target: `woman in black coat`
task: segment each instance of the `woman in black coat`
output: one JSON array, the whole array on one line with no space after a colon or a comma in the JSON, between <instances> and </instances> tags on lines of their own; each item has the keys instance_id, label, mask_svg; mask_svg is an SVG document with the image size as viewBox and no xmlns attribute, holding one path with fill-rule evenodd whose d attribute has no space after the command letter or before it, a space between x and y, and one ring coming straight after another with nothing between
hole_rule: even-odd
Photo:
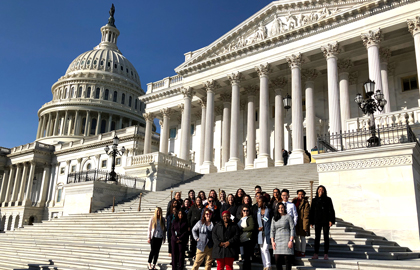
<instances>
[{"instance_id":1,"label":"woman in black coat","mask_svg":"<svg viewBox=\"0 0 420 270\"><path fill-rule=\"evenodd\" d=\"M312 228L315 224L315 240L314 247L315 251L312 259L318 259L319 248L320 246L321 229L323 230L324 240L324 259L328 261L329 241L329 229L335 222L335 213L332 201L330 197L327 197L327 192L324 186L320 185L317 189L316 196L312 201L309 218L309 222Z\"/></svg>"},{"instance_id":2,"label":"woman in black coat","mask_svg":"<svg viewBox=\"0 0 420 270\"><path fill-rule=\"evenodd\" d=\"M201 213L204 208L201 197L196 197L194 205L192 205L189 211L187 216L188 224L191 232L193 230L192 229L201 218ZM195 239L191 239L190 254L190 256L194 257L196 255L196 251L197 243Z\"/></svg>"},{"instance_id":3,"label":"woman in black coat","mask_svg":"<svg viewBox=\"0 0 420 270\"><path fill-rule=\"evenodd\" d=\"M181 198L181 194L180 192L176 192L174 198L170 201L168 203L167 207L166 216L168 216L170 214L171 208L173 204L174 201L177 201L177 206L178 204L179 210L181 208L183 204L183 200Z\"/></svg>"},{"instance_id":4,"label":"woman in black coat","mask_svg":"<svg viewBox=\"0 0 420 270\"><path fill-rule=\"evenodd\" d=\"M239 253L240 233L239 227L230 220L231 214L229 211L224 211L222 214L222 221L216 224L212 231L212 236L214 244L212 253L213 259L217 260L218 269L227 269L233 269L233 261L237 258Z\"/></svg>"},{"instance_id":5,"label":"woman in black coat","mask_svg":"<svg viewBox=\"0 0 420 270\"><path fill-rule=\"evenodd\" d=\"M235 203L235 198L233 194L229 194L227 198L227 202L224 204L222 206L220 213L221 216L223 212L227 210L228 211L229 211L234 218L232 221L236 224L238 220L236 217L237 210L237 206ZM222 216L221 217L222 219Z\"/></svg>"},{"instance_id":6,"label":"woman in black coat","mask_svg":"<svg viewBox=\"0 0 420 270\"><path fill-rule=\"evenodd\" d=\"M184 266L185 252L188 241L188 224L184 214L186 213L179 209L175 217L174 221L172 223L171 229L172 235L171 239L172 251L172 270L183 270Z\"/></svg>"}]
</instances>

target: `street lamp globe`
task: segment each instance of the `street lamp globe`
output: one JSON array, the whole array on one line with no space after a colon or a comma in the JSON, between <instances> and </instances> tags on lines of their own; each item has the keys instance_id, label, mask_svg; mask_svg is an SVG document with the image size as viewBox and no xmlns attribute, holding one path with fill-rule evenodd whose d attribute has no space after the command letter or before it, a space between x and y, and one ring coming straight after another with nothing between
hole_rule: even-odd
<instances>
[{"instance_id":1,"label":"street lamp globe","mask_svg":"<svg viewBox=\"0 0 420 270\"><path fill-rule=\"evenodd\" d=\"M375 99L379 102L384 99L384 94L379 90L377 90L374 96Z\"/></svg>"},{"instance_id":2,"label":"street lamp globe","mask_svg":"<svg viewBox=\"0 0 420 270\"><path fill-rule=\"evenodd\" d=\"M104 149L104 150L108 155L109 150L110 150L108 146L107 145Z\"/></svg>"},{"instance_id":3,"label":"street lamp globe","mask_svg":"<svg viewBox=\"0 0 420 270\"><path fill-rule=\"evenodd\" d=\"M113 139L113 143L114 145L118 145L119 143L119 139L116 134L115 137Z\"/></svg>"},{"instance_id":4,"label":"street lamp globe","mask_svg":"<svg viewBox=\"0 0 420 270\"><path fill-rule=\"evenodd\" d=\"M288 93L285 98L283 98L284 109L285 108L287 110L291 108L291 97Z\"/></svg>"},{"instance_id":5,"label":"street lamp globe","mask_svg":"<svg viewBox=\"0 0 420 270\"><path fill-rule=\"evenodd\" d=\"M355 98L354 101L358 104L360 105L363 101L363 96L359 93L358 93Z\"/></svg>"},{"instance_id":6,"label":"street lamp globe","mask_svg":"<svg viewBox=\"0 0 420 270\"><path fill-rule=\"evenodd\" d=\"M122 146L121 150L120 150L122 154L124 154L126 149L124 148L126 147Z\"/></svg>"},{"instance_id":7,"label":"street lamp globe","mask_svg":"<svg viewBox=\"0 0 420 270\"><path fill-rule=\"evenodd\" d=\"M375 89L375 82L369 79L367 79L369 80L364 83L364 88L367 95L368 96L370 97L374 93Z\"/></svg>"}]
</instances>

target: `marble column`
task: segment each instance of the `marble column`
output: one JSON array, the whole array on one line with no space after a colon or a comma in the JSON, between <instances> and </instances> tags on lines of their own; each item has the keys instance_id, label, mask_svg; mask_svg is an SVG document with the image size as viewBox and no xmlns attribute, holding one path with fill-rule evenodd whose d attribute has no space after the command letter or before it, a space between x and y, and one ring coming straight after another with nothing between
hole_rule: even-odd
<instances>
[{"instance_id":1,"label":"marble column","mask_svg":"<svg viewBox=\"0 0 420 270\"><path fill-rule=\"evenodd\" d=\"M418 81L420 84L420 16L417 16L413 19L408 19L407 22L408 28L411 34L413 35L415 48L416 63L417 69ZM419 100L419 107L420 105L420 98Z\"/></svg>"},{"instance_id":2,"label":"marble column","mask_svg":"<svg viewBox=\"0 0 420 270\"><path fill-rule=\"evenodd\" d=\"M18 165L17 163L17 169L13 186L12 194L11 194L9 202L12 203L12 202L14 203L15 202L18 195L20 185L19 185L21 181L22 175L23 166L20 162Z\"/></svg>"},{"instance_id":3,"label":"marble column","mask_svg":"<svg viewBox=\"0 0 420 270\"><path fill-rule=\"evenodd\" d=\"M47 137L51 134L49 134L51 122L51 113L49 113L45 116L48 117L46 128L45 135L46 133L46 137Z\"/></svg>"},{"instance_id":4,"label":"marble column","mask_svg":"<svg viewBox=\"0 0 420 270\"><path fill-rule=\"evenodd\" d=\"M231 94L225 93L220 94L220 99L223 103L223 110L222 131L222 166L221 170L226 172L225 164L229 161L230 143L230 129L231 125L230 121L231 114L230 116L231 104Z\"/></svg>"},{"instance_id":5,"label":"marble column","mask_svg":"<svg viewBox=\"0 0 420 270\"><path fill-rule=\"evenodd\" d=\"M214 131L214 121L215 117L214 112L214 101L215 91L218 86L217 82L213 80L202 83L206 89L207 95L206 121L205 134L205 141L204 162L200 168L200 172L205 174L217 172L217 168L214 165L213 161Z\"/></svg>"},{"instance_id":6,"label":"marble column","mask_svg":"<svg viewBox=\"0 0 420 270\"><path fill-rule=\"evenodd\" d=\"M72 132L72 128L74 121L72 113L69 113L69 115L68 126L66 130L66 134L69 136L73 135Z\"/></svg>"},{"instance_id":7,"label":"marble column","mask_svg":"<svg viewBox=\"0 0 420 270\"><path fill-rule=\"evenodd\" d=\"M40 137L44 137L46 136L47 136L46 128L47 122L47 115L44 115L43 117L43 121L41 133L43 135ZM45 132L45 136L44 135L44 130Z\"/></svg>"},{"instance_id":8,"label":"marble column","mask_svg":"<svg viewBox=\"0 0 420 270\"><path fill-rule=\"evenodd\" d=\"M86 116L85 125L84 136L89 136L90 132L90 111L87 111Z\"/></svg>"},{"instance_id":9,"label":"marble column","mask_svg":"<svg viewBox=\"0 0 420 270\"><path fill-rule=\"evenodd\" d=\"M145 135L144 144L144 154L152 153L151 152L152 134L152 128L154 117L155 116L151 113L144 113L143 116L146 121Z\"/></svg>"},{"instance_id":10,"label":"marble column","mask_svg":"<svg viewBox=\"0 0 420 270\"><path fill-rule=\"evenodd\" d=\"M76 110L74 124L74 130L73 135L78 136L79 136L80 132L80 123L79 114L79 110Z\"/></svg>"},{"instance_id":11,"label":"marble column","mask_svg":"<svg viewBox=\"0 0 420 270\"><path fill-rule=\"evenodd\" d=\"M165 108L160 110L163 119L162 122L163 122L162 125L160 137L160 147L159 152L166 154L168 154L168 150L169 130L169 126L170 116L171 112L172 112L170 108Z\"/></svg>"},{"instance_id":12,"label":"marble column","mask_svg":"<svg viewBox=\"0 0 420 270\"><path fill-rule=\"evenodd\" d=\"M200 157L198 165L200 166L203 164L204 160L205 142L205 137L206 119L206 98L201 98L203 99L200 99L199 103L201 106L201 125L200 144Z\"/></svg>"},{"instance_id":13,"label":"marble column","mask_svg":"<svg viewBox=\"0 0 420 270\"><path fill-rule=\"evenodd\" d=\"M391 56L391 50L388 48L380 48L381 69L381 73L382 85L383 88L382 91L384 95L385 100L387 100L387 104L384 107L383 113L387 113L391 112L391 108L390 95L388 80L388 63Z\"/></svg>"},{"instance_id":14,"label":"marble column","mask_svg":"<svg viewBox=\"0 0 420 270\"><path fill-rule=\"evenodd\" d=\"M252 85L245 88L245 92L248 96L247 115L247 126L246 155L246 159L245 170L254 168L254 162L256 154L256 126L255 121L256 123L255 114L255 99L257 92L259 89L257 85Z\"/></svg>"},{"instance_id":15,"label":"marble column","mask_svg":"<svg viewBox=\"0 0 420 270\"><path fill-rule=\"evenodd\" d=\"M341 128L342 132L347 131L347 120L350 119L351 112L350 109L349 84L349 71L353 64L350 59L346 59L342 60L338 60L339 81L340 101Z\"/></svg>"},{"instance_id":16,"label":"marble column","mask_svg":"<svg viewBox=\"0 0 420 270\"><path fill-rule=\"evenodd\" d=\"M59 114L59 110L58 112L57 110L55 120L54 122L54 126L53 135L56 136L58 135L58 128Z\"/></svg>"},{"instance_id":17,"label":"marble column","mask_svg":"<svg viewBox=\"0 0 420 270\"><path fill-rule=\"evenodd\" d=\"M25 190L26 183L28 179L26 178L28 177L29 163L24 163L23 166L23 172L21 176L21 181L17 198L15 204L15 205L19 205L20 204L18 203L23 201L23 197Z\"/></svg>"},{"instance_id":18,"label":"marble column","mask_svg":"<svg viewBox=\"0 0 420 270\"><path fill-rule=\"evenodd\" d=\"M239 150L242 145L239 132L240 128L240 111L241 107L240 100L240 82L242 78L242 74L240 72L236 72L227 75L232 87L231 99L231 109L230 132L230 140L229 159L225 166L225 171L235 171L244 169L244 165L240 158Z\"/></svg>"},{"instance_id":19,"label":"marble column","mask_svg":"<svg viewBox=\"0 0 420 270\"><path fill-rule=\"evenodd\" d=\"M41 136L40 137L42 125L42 117L40 117L39 120L37 132L36 139L39 139ZM1 204L1 200L0 202Z\"/></svg>"},{"instance_id":20,"label":"marble column","mask_svg":"<svg viewBox=\"0 0 420 270\"><path fill-rule=\"evenodd\" d=\"M121 115L119 119L118 129L122 129L123 118Z\"/></svg>"},{"instance_id":21,"label":"marble column","mask_svg":"<svg viewBox=\"0 0 420 270\"><path fill-rule=\"evenodd\" d=\"M37 202L37 206L40 207L44 207L45 205L47 195L48 187L48 186L50 179L51 165L46 165L46 167L44 167L41 184L39 193L39 197Z\"/></svg>"},{"instance_id":22,"label":"marble column","mask_svg":"<svg viewBox=\"0 0 420 270\"><path fill-rule=\"evenodd\" d=\"M101 112L98 112L97 123L96 127L95 134L96 135L100 134L101 130L100 128L101 124Z\"/></svg>"},{"instance_id":23,"label":"marble column","mask_svg":"<svg viewBox=\"0 0 420 270\"><path fill-rule=\"evenodd\" d=\"M108 132L110 132L112 127L112 114L109 115L108 124Z\"/></svg>"},{"instance_id":24,"label":"marble column","mask_svg":"<svg viewBox=\"0 0 420 270\"><path fill-rule=\"evenodd\" d=\"M4 170L5 168L3 175L3 180L0 189L0 207L5 201L6 191L8 183L9 177L9 173L11 169L10 167L5 167Z\"/></svg>"},{"instance_id":25,"label":"marble column","mask_svg":"<svg viewBox=\"0 0 420 270\"><path fill-rule=\"evenodd\" d=\"M270 114L269 89L268 85L269 79L268 75L271 71L270 65L267 63L255 67L260 79L260 89L259 112L259 153L257 158L254 162L254 168L263 168L270 167L274 166L274 163L270 156L270 131L269 126L270 120Z\"/></svg>"},{"instance_id":26,"label":"marble column","mask_svg":"<svg viewBox=\"0 0 420 270\"><path fill-rule=\"evenodd\" d=\"M50 175L54 177L53 178L50 182L49 188L48 191L48 195L46 205L46 207L53 207L55 204L55 192L56 190L59 171L59 163L54 163L53 162L52 167L54 167L54 174L52 174Z\"/></svg>"},{"instance_id":27,"label":"marble column","mask_svg":"<svg viewBox=\"0 0 420 270\"><path fill-rule=\"evenodd\" d=\"M292 54L291 56L285 57L291 69L292 91L292 133L292 144L293 148L292 153L289 157L288 161L288 165L292 165L301 164L309 162L309 157L304 153L303 132L303 123L302 100L301 71L301 64L304 62L300 53L296 55Z\"/></svg>"},{"instance_id":28,"label":"marble column","mask_svg":"<svg viewBox=\"0 0 420 270\"><path fill-rule=\"evenodd\" d=\"M191 133L191 102L193 95L194 94L192 89L190 88L183 88L181 91L184 97L183 99L184 101L184 107L182 120L181 127L181 131L180 154L180 158L185 160L188 161L190 160L190 155Z\"/></svg>"},{"instance_id":29,"label":"marble column","mask_svg":"<svg viewBox=\"0 0 420 270\"><path fill-rule=\"evenodd\" d=\"M67 122L68 112L66 109L65 113L65 117L64 115L62 122L61 123L60 134L59 134L60 136L64 135L68 135L66 134L65 133L66 124Z\"/></svg>"},{"instance_id":30,"label":"marble column","mask_svg":"<svg viewBox=\"0 0 420 270\"><path fill-rule=\"evenodd\" d=\"M284 147L284 111L283 102L282 91L287 84L288 80L283 77L271 80L271 84L274 89L275 95L275 114L274 119L275 117L274 124L274 162L275 166L284 166L284 163L282 155L282 150Z\"/></svg>"},{"instance_id":31,"label":"marble column","mask_svg":"<svg viewBox=\"0 0 420 270\"><path fill-rule=\"evenodd\" d=\"M4 207L6 203L8 203L10 199L10 196L11 190L13 187L13 182L14 178L13 178L16 174L15 175L16 169L16 165L12 165L10 168L9 176L8 179L5 179L2 181L6 181L6 187L5 191L4 200L2 204L2 207ZM8 206L10 206L9 203Z\"/></svg>"},{"instance_id":32,"label":"marble column","mask_svg":"<svg viewBox=\"0 0 420 270\"><path fill-rule=\"evenodd\" d=\"M329 119L330 133L333 134L339 133L341 129L341 122L339 96L338 74L337 57L339 50L339 46L338 42L334 42L336 43L328 44L325 46L321 46L321 50L323 53L327 61L328 87L328 103ZM339 146L334 144L334 146Z\"/></svg>"},{"instance_id":33,"label":"marble column","mask_svg":"<svg viewBox=\"0 0 420 270\"><path fill-rule=\"evenodd\" d=\"M315 69L307 69L302 71L302 76L305 82L305 94L306 116L306 148L310 153L311 149L317 145L316 122L315 110L314 93L314 88L315 84L314 82L318 75L318 71Z\"/></svg>"},{"instance_id":34,"label":"marble column","mask_svg":"<svg viewBox=\"0 0 420 270\"><path fill-rule=\"evenodd\" d=\"M370 31L367 33L363 33L361 36L364 45L367 49L368 53L368 61L369 75L369 79L375 81L375 89L383 90L381 72L379 49L380 48L379 44L382 39L382 32L380 28L378 30Z\"/></svg>"},{"instance_id":35,"label":"marble column","mask_svg":"<svg viewBox=\"0 0 420 270\"><path fill-rule=\"evenodd\" d=\"M25 193L25 199L23 204L21 205L26 206L31 206L32 204L31 197L33 184L33 180L35 172L36 165L37 164L33 161L30 162L30 167L28 180Z\"/></svg>"}]
</instances>

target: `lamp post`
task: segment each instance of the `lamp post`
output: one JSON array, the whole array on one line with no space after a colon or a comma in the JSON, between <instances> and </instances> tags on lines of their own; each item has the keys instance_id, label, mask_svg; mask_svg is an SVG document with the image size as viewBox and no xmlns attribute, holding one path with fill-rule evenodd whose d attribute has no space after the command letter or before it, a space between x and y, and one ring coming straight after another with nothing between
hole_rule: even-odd
<instances>
[{"instance_id":1,"label":"lamp post","mask_svg":"<svg viewBox=\"0 0 420 270\"><path fill-rule=\"evenodd\" d=\"M287 93L285 98L283 98L283 104L285 109L287 110L291 108L291 96L288 94Z\"/></svg>"},{"instance_id":2,"label":"lamp post","mask_svg":"<svg viewBox=\"0 0 420 270\"><path fill-rule=\"evenodd\" d=\"M384 108L388 101L384 99L384 94L379 90L375 90L375 82L370 80L364 83L364 87L366 94L368 98L364 100L361 94L357 94L354 100L358 105L361 110L362 110L364 114L368 114L370 117L369 126L372 136L368 140L368 147L376 146L380 146L380 141L376 134L374 114L377 111L382 112Z\"/></svg>"},{"instance_id":3,"label":"lamp post","mask_svg":"<svg viewBox=\"0 0 420 270\"><path fill-rule=\"evenodd\" d=\"M123 155L125 151L125 147L123 145L122 147L119 151L118 149L119 139L116 135L113 139L113 143L111 151L110 149L107 145L104 149L106 153L107 154L112 157L112 163L111 172L109 173L110 177L110 181L116 181L115 165L115 161L117 156L118 155L122 156Z\"/></svg>"}]
</instances>

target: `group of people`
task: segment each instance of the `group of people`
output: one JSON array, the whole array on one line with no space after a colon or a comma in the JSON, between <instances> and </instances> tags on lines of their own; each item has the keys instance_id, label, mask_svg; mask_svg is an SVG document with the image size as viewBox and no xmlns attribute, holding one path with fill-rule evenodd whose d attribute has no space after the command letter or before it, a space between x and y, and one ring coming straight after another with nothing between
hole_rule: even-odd
<instances>
[{"instance_id":1,"label":"group of people","mask_svg":"<svg viewBox=\"0 0 420 270\"><path fill-rule=\"evenodd\" d=\"M207 196L202 190L196 195L194 190L190 190L186 199L182 200L180 192L176 192L174 198L169 202L164 216L161 208L157 207L149 222L148 235L148 241L151 245L148 263L148 269L155 269L161 245L165 242L165 235L168 242L168 251L172 259L172 270L184 269L185 254L188 250L188 256L194 258L193 270L197 270L205 260L205 269L210 270L214 259L217 263L217 270L233 269L233 262L238 259L240 253L244 270L251 269L251 261L255 254L254 249L258 247L264 270L271 269L271 249L275 259L276 268L281 269L282 265L286 265L286 269L291 269L294 257L305 257L306 245L306 237L310 235L310 227L315 227L315 238L313 259L318 259L321 231L324 236L324 259L328 260L329 242L329 229L335 222L335 213L332 201L327 195L326 188L322 185L317 188L315 197L310 204L305 191L301 189L297 191L297 196L289 203L289 190L274 189L271 195L262 191L261 187L256 185L254 198L244 192L241 188L237 190L235 195L226 193L222 190L218 193L212 189Z\"/></svg>"}]
</instances>

